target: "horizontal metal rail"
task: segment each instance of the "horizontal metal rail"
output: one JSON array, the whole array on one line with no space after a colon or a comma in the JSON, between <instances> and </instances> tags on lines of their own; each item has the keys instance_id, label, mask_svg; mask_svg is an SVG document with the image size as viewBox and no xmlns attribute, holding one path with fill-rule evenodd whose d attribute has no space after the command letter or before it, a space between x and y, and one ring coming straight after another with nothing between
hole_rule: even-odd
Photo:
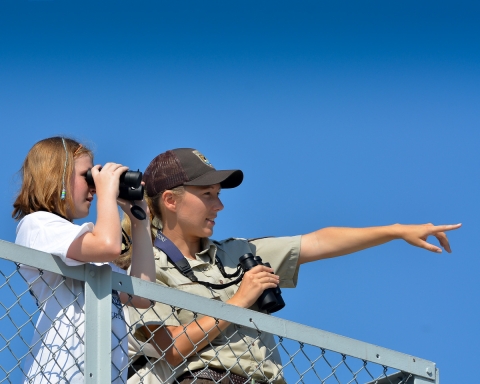
<instances>
[{"instance_id":1,"label":"horizontal metal rail","mask_svg":"<svg viewBox=\"0 0 480 384\"><path fill-rule=\"evenodd\" d=\"M233 306L216 300L212 300L178 290L161 286L157 284L148 282L126 275L111 272L111 280L112 288L132 295L136 295L169 305L221 319L246 327L269 333L303 343L391 368L423 378L425 383L437 383L437 370L434 362L375 345L279 318L254 311ZM82 281L86 280L86 265L74 267L66 266L60 259L49 254L0 240L0 258L46 270ZM99 267L88 265L89 271Z\"/></svg>"}]
</instances>

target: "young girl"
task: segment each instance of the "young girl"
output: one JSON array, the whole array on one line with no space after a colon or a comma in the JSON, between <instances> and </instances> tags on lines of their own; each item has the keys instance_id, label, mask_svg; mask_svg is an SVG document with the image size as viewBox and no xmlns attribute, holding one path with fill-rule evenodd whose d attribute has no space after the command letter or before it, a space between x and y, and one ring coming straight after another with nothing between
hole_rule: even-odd
<instances>
[{"instance_id":1,"label":"young girl","mask_svg":"<svg viewBox=\"0 0 480 384\"><path fill-rule=\"evenodd\" d=\"M91 151L74 140L61 137L51 137L38 142L30 150L22 166L22 186L14 204L12 217L18 220L16 243L58 256L66 265L73 266L89 263L101 264L109 263L114 272L126 273L110 262L121 256L122 233L117 205L120 176L128 167L113 163L93 166L93 156ZM40 308L40 314L37 322L31 349L25 363L26 383L84 383L84 282L23 265L20 270ZM147 309L151 301L137 297L130 299L126 293L112 292L112 383L126 383L127 359L127 331L121 303ZM149 281L155 281L152 245L149 230L149 220L138 221L130 212L131 202L118 200L119 205L129 217L132 224L132 260L131 275ZM75 225L72 220L87 217L95 193L98 197L96 224L90 223ZM84 175L91 169L95 187L88 185ZM146 210L146 204L142 201L137 204Z\"/></svg>"}]
</instances>

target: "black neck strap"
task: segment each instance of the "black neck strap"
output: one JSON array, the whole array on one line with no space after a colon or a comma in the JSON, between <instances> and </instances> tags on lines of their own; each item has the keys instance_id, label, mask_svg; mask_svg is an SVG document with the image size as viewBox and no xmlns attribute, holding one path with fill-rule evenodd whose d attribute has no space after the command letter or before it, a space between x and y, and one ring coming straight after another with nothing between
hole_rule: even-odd
<instances>
[{"instance_id":1,"label":"black neck strap","mask_svg":"<svg viewBox=\"0 0 480 384\"><path fill-rule=\"evenodd\" d=\"M175 244L169 239L158 229L157 235L154 241L154 246L165 253L168 259L177 269L183 275L192 281L213 289L224 289L241 281L243 277L242 269L238 266L236 271L232 274L227 274L224 269L224 268L217 256L215 259L216 264L223 276L227 278L233 278L238 276L238 278L225 284L215 284L198 280L190 266L187 259L183 255Z\"/></svg>"}]
</instances>

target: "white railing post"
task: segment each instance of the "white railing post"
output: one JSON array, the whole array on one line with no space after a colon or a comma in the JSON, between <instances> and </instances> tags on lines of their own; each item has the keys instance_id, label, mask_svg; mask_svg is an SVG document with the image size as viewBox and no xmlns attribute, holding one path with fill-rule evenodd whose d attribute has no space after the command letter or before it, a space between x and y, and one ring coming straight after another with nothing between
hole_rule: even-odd
<instances>
[{"instance_id":1,"label":"white railing post","mask_svg":"<svg viewBox=\"0 0 480 384\"><path fill-rule=\"evenodd\" d=\"M99 266L88 264L85 269L85 383L92 384L103 384L111 382L111 345L112 321L111 317L112 305L112 274L111 267L107 265Z\"/></svg>"}]
</instances>

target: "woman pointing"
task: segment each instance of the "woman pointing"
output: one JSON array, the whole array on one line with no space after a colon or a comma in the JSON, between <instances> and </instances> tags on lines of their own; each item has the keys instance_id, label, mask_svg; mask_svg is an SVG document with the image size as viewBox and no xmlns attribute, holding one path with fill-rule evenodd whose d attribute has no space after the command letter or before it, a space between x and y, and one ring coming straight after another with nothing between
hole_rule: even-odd
<instances>
[{"instance_id":1,"label":"woman pointing","mask_svg":"<svg viewBox=\"0 0 480 384\"><path fill-rule=\"evenodd\" d=\"M249 240L234 238L218 241L212 240L217 217L224 207L220 197L221 190L238 187L244 178L241 170L216 170L203 154L192 148L178 148L160 154L153 159L144 173L145 190L152 219L152 236L155 240L156 280L160 284L208 298L219 300L232 305L261 311L256 301L267 288L296 287L300 265L319 260L348 254L398 239L433 252L441 252L441 248L428 242L428 236L435 236L446 252L451 252L445 232L458 228L462 225L395 225L361 228L329 227L298 236ZM136 337L141 341L149 341L175 370L176 380L180 383L254 383L284 383L280 356L273 336L207 316L197 316L193 313L157 302L154 308L144 313L130 311L131 324L136 328ZM240 258L246 254L261 257L262 262L242 274L237 268Z\"/></svg>"}]
</instances>

